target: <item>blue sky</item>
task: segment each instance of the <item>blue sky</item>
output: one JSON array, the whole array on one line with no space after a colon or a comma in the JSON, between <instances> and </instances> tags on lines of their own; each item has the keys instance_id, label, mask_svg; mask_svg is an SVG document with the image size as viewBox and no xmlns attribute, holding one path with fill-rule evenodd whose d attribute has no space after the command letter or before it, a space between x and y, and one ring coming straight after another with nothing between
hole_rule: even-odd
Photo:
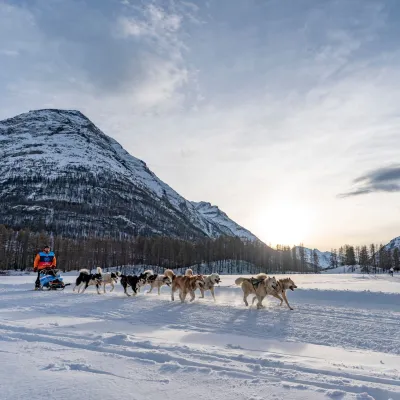
<instances>
[{"instance_id":1,"label":"blue sky","mask_svg":"<svg viewBox=\"0 0 400 400\"><path fill-rule=\"evenodd\" d=\"M330 1L280 0L139 1L127 0L0 0L0 119L33 109L52 107L79 109L106 133L116 139L133 155L144 160L156 174L188 199L209 201L217 205L231 217L269 243L304 244L326 250L346 243L386 242L400 234L399 219L400 164L398 158L400 114L400 71L399 67L400 3L395 0L334 0Z\"/></svg>"}]
</instances>

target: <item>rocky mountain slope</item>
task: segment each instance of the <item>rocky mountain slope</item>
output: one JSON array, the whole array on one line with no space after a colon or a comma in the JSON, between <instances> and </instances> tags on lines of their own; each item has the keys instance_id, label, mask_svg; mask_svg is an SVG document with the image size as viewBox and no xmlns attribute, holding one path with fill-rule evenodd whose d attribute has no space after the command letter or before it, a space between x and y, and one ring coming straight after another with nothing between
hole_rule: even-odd
<instances>
[{"instance_id":1,"label":"rocky mountain slope","mask_svg":"<svg viewBox=\"0 0 400 400\"><path fill-rule=\"evenodd\" d=\"M214 206L207 202L192 202L196 210L201 214L203 218L211 224L217 225L219 229L227 235L232 236L236 236L244 239L251 240L257 240L257 238L249 231L244 228L233 221L222 211L216 206Z\"/></svg>"},{"instance_id":2,"label":"rocky mountain slope","mask_svg":"<svg viewBox=\"0 0 400 400\"><path fill-rule=\"evenodd\" d=\"M15 227L30 227L34 230L44 230L75 237L92 236L148 235L159 234L188 239L228 235L250 240L258 240L253 234L238 225L216 207L204 202L192 203L181 196L149 170L145 163L126 152L121 145L98 129L91 121L78 111L54 110L36 110L0 122L0 222Z\"/></svg>"},{"instance_id":3,"label":"rocky mountain slope","mask_svg":"<svg viewBox=\"0 0 400 400\"><path fill-rule=\"evenodd\" d=\"M400 251L400 237L395 237L397 238L392 239L389 243L384 246L385 250L391 250L393 252L397 247Z\"/></svg>"}]
</instances>

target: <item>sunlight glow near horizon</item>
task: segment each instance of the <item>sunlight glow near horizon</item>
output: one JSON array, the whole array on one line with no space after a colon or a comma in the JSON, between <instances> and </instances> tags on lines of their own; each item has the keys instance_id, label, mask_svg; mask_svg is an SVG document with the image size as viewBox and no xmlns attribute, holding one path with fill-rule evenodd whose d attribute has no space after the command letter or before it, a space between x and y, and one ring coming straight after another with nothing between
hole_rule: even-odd
<instances>
[{"instance_id":1,"label":"sunlight glow near horizon","mask_svg":"<svg viewBox=\"0 0 400 400\"><path fill-rule=\"evenodd\" d=\"M313 211L305 206L299 205L292 203L277 203L262 215L261 214L258 223L257 232L260 232L261 240L273 247L279 245L292 246L307 242L315 226L316 219Z\"/></svg>"}]
</instances>

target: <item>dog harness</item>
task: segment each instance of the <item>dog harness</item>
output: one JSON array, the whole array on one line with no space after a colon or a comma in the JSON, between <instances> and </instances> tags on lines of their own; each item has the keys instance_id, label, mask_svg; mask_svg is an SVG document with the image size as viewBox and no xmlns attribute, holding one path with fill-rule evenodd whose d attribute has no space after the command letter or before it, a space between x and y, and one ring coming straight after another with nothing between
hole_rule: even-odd
<instances>
[{"instance_id":1,"label":"dog harness","mask_svg":"<svg viewBox=\"0 0 400 400\"><path fill-rule=\"evenodd\" d=\"M148 283L149 282L155 281L158 275L159 274L155 274L150 276L147 278Z\"/></svg>"},{"instance_id":2,"label":"dog harness","mask_svg":"<svg viewBox=\"0 0 400 400\"><path fill-rule=\"evenodd\" d=\"M262 282L263 282L264 279L257 279L252 277L251 279L250 277L250 282L255 290L257 289L258 285Z\"/></svg>"}]
</instances>

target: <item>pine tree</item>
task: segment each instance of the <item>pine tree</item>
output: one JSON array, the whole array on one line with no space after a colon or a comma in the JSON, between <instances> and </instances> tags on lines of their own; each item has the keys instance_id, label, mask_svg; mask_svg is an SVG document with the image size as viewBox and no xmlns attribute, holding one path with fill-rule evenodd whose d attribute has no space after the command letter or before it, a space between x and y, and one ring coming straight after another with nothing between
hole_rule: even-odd
<instances>
[{"instance_id":1,"label":"pine tree","mask_svg":"<svg viewBox=\"0 0 400 400\"><path fill-rule=\"evenodd\" d=\"M319 258L317 253L314 249L313 252L313 259L314 271L315 273L319 272L320 268Z\"/></svg>"},{"instance_id":2,"label":"pine tree","mask_svg":"<svg viewBox=\"0 0 400 400\"><path fill-rule=\"evenodd\" d=\"M337 257L337 253L336 249L331 249L330 260L330 267L332 268L336 268L338 263Z\"/></svg>"},{"instance_id":3,"label":"pine tree","mask_svg":"<svg viewBox=\"0 0 400 400\"><path fill-rule=\"evenodd\" d=\"M296 246L293 246L292 250L291 248L292 255L292 259L293 271L296 272L298 271L299 266L297 254Z\"/></svg>"},{"instance_id":4,"label":"pine tree","mask_svg":"<svg viewBox=\"0 0 400 400\"><path fill-rule=\"evenodd\" d=\"M303 243L302 242L298 248L299 252L300 264L300 272L304 273L306 269L306 260L305 249L303 245Z\"/></svg>"},{"instance_id":5,"label":"pine tree","mask_svg":"<svg viewBox=\"0 0 400 400\"><path fill-rule=\"evenodd\" d=\"M353 266L353 273L354 271L354 267L356 264L356 260L354 248L353 246L346 245L345 248L345 264L351 266Z\"/></svg>"},{"instance_id":6,"label":"pine tree","mask_svg":"<svg viewBox=\"0 0 400 400\"><path fill-rule=\"evenodd\" d=\"M376 258L376 248L374 244L372 244L374 243L370 244L370 249L369 251L371 260L370 262L373 268L374 273L376 274L377 263Z\"/></svg>"},{"instance_id":7,"label":"pine tree","mask_svg":"<svg viewBox=\"0 0 400 400\"><path fill-rule=\"evenodd\" d=\"M359 260L360 268L361 266L361 271L366 273L370 273L370 268L369 270L370 264L370 260L368 252L367 246L362 246L360 250Z\"/></svg>"},{"instance_id":8,"label":"pine tree","mask_svg":"<svg viewBox=\"0 0 400 400\"><path fill-rule=\"evenodd\" d=\"M361 250L360 246L356 246L355 249L355 257L356 265L360 265L360 254Z\"/></svg>"},{"instance_id":9,"label":"pine tree","mask_svg":"<svg viewBox=\"0 0 400 400\"><path fill-rule=\"evenodd\" d=\"M345 264L345 256L343 247L340 247L339 250L338 257L339 265L344 266Z\"/></svg>"},{"instance_id":10,"label":"pine tree","mask_svg":"<svg viewBox=\"0 0 400 400\"><path fill-rule=\"evenodd\" d=\"M393 262L395 271L400 271L400 262L399 249L396 247L393 252Z\"/></svg>"}]
</instances>

